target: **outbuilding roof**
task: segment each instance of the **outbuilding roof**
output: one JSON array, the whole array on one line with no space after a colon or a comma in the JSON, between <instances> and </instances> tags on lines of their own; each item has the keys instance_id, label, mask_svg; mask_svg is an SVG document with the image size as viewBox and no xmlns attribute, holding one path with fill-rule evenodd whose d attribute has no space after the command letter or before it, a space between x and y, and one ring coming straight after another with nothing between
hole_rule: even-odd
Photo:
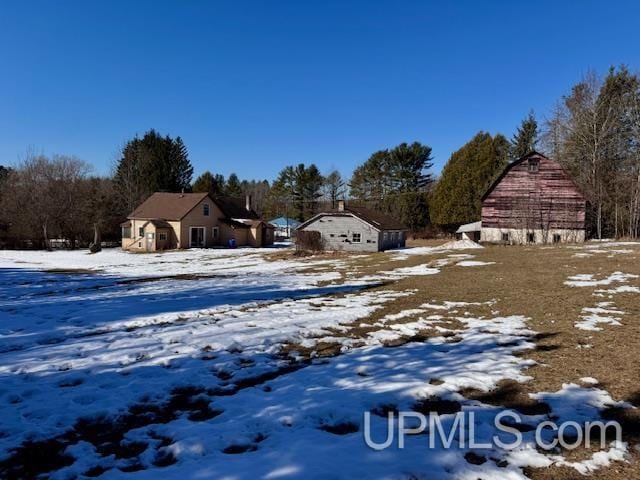
<instances>
[{"instance_id":1,"label":"outbuilding roof","mask_svg":"<svg viewBox=\"0 0 640 480\"><path fill-rule=\"evenodd\" d=\"M478 222L475 222L464 224L459 227L455 233L461 233L474 232L481 231L482 223L481 221L476 221Z\"/></svg>"},{"instance_id":2,"label":"outbuilding roof","mask_svg":"<svg viewBox=\"0 0 640 480\"><path fill-rule=\"evenodd\" d=\"M349 206L345 206L343 210L339 210L335 209L320 213L298 226L298 229L302 229L313 222L317 219L323 216L354 216L367 223L378 230L408 230L408 227L391 216L378 211L363 207Z\"/></svg>"},{"instance_id":3,"label":"outbuilding roof","mask_svg":"<svg viewBox=\"0 0 640 480\"><path fill-rule=\"evenodd\" d=\"M283 216L270 220L269 223L278 227L284 227L295 228L301 224L302 223L297 220L289 217L285 217Z\"/></svg>"}]
</instances>

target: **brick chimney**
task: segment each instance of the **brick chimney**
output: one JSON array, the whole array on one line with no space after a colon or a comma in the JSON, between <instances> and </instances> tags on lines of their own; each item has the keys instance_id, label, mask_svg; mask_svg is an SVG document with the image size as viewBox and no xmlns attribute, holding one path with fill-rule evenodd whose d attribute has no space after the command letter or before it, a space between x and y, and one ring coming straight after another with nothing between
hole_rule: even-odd
<instances>
[{"instance_id":1,"label":"brick chimney","mask_svg":"<svg viewBox=\"0 0 640 480\"><path fill-rule=\"evenodd\" d=\"M337 205L338 212L339 211L344 211L345 209L345 201L343 200L338 200Z\"/></svg>"},{"instance_id":2,"label":"brick chimney","mask_svg":"<svg viewBox=\"0 0 640 480\"><path fill-rule=\"evenodd\" d=\"M246 195L245 198L245 207L247 211L250 211L251 209L251 195Z\"/></svg>"}]
</instances>

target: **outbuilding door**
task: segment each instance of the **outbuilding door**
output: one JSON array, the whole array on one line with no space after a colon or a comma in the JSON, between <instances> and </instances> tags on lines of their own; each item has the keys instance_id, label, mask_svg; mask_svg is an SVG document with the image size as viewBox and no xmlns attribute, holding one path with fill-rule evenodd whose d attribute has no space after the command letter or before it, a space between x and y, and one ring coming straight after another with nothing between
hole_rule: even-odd
<instances>
[{"instance_id":1,"label":"outbuilding door","mask_svg":"<svg viewBox=\"0 0 640 480\"><path fill-rule=\"evenodd\" d=\"M198 248L205 247L205 227L190 227L190 240L189 244L191 248Z\"/></svg>"}]
</instances>

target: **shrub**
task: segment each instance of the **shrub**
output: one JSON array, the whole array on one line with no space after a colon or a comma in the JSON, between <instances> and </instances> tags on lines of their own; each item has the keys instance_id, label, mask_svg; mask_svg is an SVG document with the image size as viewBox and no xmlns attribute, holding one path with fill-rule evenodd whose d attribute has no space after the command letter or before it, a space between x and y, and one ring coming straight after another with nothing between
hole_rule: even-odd
<instances>
[{"instance_id":1,"label":"shrub","mask_svg":"<svg viewBox=\"0 0 640 480\"><path fill-rule=\"evenodd\" d=\"M296 251L299 252L304 251L319 252L324 250L324 242L319 231L297 231L295 237Z\"/></svg>"}]
</instances>

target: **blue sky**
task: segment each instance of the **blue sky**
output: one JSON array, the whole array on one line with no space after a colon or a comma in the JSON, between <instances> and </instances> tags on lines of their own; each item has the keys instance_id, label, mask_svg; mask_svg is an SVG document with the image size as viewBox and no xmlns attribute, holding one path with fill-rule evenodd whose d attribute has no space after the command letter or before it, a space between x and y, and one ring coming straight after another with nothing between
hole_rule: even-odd
<instances>
[{"instance_id":1,"label":"blue sky","mask_svg":"<svg viewBox=\"0 0 640 480\"><path fill-rule=\"evenodd\" d=\"M609 66L625 63L633 70L640 70L640 2L604 1L438 1L265 1L261 2L149 1L14 1L0 3L0 164L11 164L30 147L47 154L74 154L94 165L98 173L107 173L124 141L151 128L184 138L197 174L207 169L226 175L235 171L242 178L272 178L287 164L314 162L325 172L334 167L346 175L376 150L415 140L431 145L438 171L452 153L480 130L510 134L531 108L540 118L591 68L604 74Z\"/></svg>"}]
</instances>

